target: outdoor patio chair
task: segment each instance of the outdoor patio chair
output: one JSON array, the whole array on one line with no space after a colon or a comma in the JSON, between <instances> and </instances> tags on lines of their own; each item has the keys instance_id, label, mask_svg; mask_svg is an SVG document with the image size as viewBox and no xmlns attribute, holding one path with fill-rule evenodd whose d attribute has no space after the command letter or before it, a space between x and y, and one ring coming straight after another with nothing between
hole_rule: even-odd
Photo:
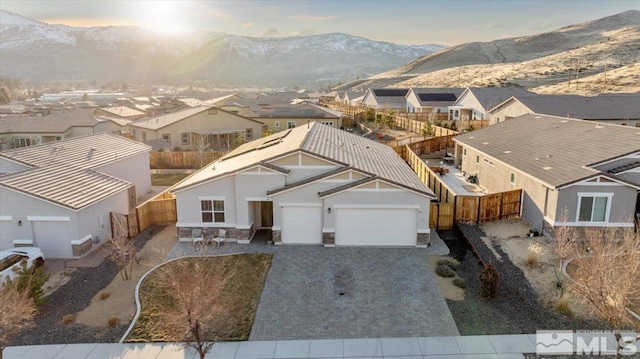
<instances>
[{"instance_id":1,"label":"outdoor patio chair","mask_svg":"<svg viewBox=\"0 0 640 359\"><path fill-rule=\"evenodd\" d=\"M217 246L220 246L220 244L224 243L226 239L226 230L222 229L220 229L217 236L216 235L213 239L217 244Z\"/></svg>"},{"instance_id":2,"label":"outdoor patio chair","mask_svg":"<svg viewBox=\"0 0 640 359\"><path fill-rule=\"evenodd\" d=\"M194 247L204 241L204 237L202 234L202 229L200 228L195 228L193 229L192 230L192 246Z\"/></svg>"}]
</instances>

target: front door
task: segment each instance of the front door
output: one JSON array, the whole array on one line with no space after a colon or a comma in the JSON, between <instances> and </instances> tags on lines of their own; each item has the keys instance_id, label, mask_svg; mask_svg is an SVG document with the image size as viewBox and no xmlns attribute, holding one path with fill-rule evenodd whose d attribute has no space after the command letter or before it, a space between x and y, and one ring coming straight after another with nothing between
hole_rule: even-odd
<instances>
[{"instance_id":1,"label":"front door","mask_svg":"<svg viewBox=\"0 0 640 359\"><path fill-rule=\"evenodd\" d=\"M261 223L263 228L271 228L273 225L273 202L267 201L262 201L261 204Z\"/></svg>"}]
</instances>

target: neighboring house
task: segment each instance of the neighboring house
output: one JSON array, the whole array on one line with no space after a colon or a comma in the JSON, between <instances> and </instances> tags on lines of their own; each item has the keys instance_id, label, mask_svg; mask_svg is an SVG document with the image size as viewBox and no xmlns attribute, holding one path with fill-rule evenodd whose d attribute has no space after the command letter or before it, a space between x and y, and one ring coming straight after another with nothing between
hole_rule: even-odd
<instances>
[{"instance_id":1,"label":"neighboring house","mask_svg":"<svg viewBox=\"0 0 640 359\"><path fill-rule=\"evenodd\" d=\"M97 116L121 118L126 120L133 121L148 116L145 112L128 107L124 106L120 106L118 107L109 107L99 108L95 110L94 114Z\"/></svg>"},{"instance_id":2,"label":"neighboring house","mask_svg":"<svg viewBox=\"0 0 640 359\"><path fill-rule=\"evenodd\" d=\"M129 124L130 131L136 140L145 142L159 139L163 139L166 145L164 149L168 150L178 147L184 150L197 150L204 145L209 150L227 150L231 148L237 134L241 134L247 142L261 137L265 126L259 121L228 112L212 106L198 106L156 117L140 119Z\"/></svg>"},{"instance_id":3,"label":"neighboring house","mask_svg":"<svg viewBox=\"0 0 640 359\"><path fill-rule=\"evenodd\" d=\"M638 193L640 186L640 135L637 129L616 125L609 125L559 117L531 114L476 131L456 136L456 162L466 174L477 174L479 185L490 194L518 188L523 189L522 216L540 231L562 226L564 210L567 214L566 221L569 227L633 227L636 213L640 213Z\"/></svg>"},{"instance_id":4,"label":"neighboring house","mask_svg":"<svg viewBox=\"0 0 640 359\"><path fill-rule=\"evenodd\" d=\"M345 91L343 96L342 103L346 105L353 106L361 106L364 98L364 92L360 91Z\"/></svg>"},{"instance_id":5,"label":"neighboring house","mask_svg":"<svg viewBox=\"0 0 640 359\"><path fill-rule=\"evenodd\" d=\"M453 105L464 90L463 88L410 88L405 97L406 105L406 113L447 113L449 106Z\"/></svg>"},{"instance_id":6,"label":"neighboring house","mask_svg":"<svg viewBox=\"0 0 640 359\"><path fill-rule=\"evenodd\" d=\"M627 94L602 94L592 97L573 95L515 95L496 106L490 111L490 123L493 124L509 120L525 114L536 113L562 117L577 118L592 121L601 121L630 126L640 127L640 93L629 93Z\"/></svg>"},{"instance_id":7,"label":"neighboring house","mask_svg":"<svg viewBox=\"0 0 640 359\"><path fill-rule=\"evenodd\" d=\"M290 104L275 104L263 107L258 111L251 114L250 117L267 125L267 129L276 132L285 130L300 126L306 125L312 122L319 122L337 128L342 127L342 112L330 109L317 105L308 103Z\"/></svg>"},{"instance_id":8,"label":"neighboring house","mask_svg":"<svg viewBox=\"0 0 640 359\"><path fill-rule=\"evenodd\" d=\"M108 133L73 138L41 145L0 152L0 250L15 246L36 246L42 249L46 258L74 258L84 255L111 237L110 212L126 214L137 205L137 196L147 193L151 188L149 164L149 146Z\"/></svg>"},{"instance_id":9,"label":"neighboring house","mask_svg":"<svg viewBox=\"0 0 640 359\"><path fill-rule=\"evenodd\" d=\"M538 96L533 93L518 87L488 87L484 88L466 88L453 105L449 107L449 118L452 120L466 121L473 120L485 120L489 119L489 111L506 100L513 96Z\"/></svg>"},{"instance_id":10,"label":"neighboring house","mask_svg":"<svg viewBox=\"0 0 640 359\"><path fill-rule=\"evenodd\" d=\"M93 109L78 109L62 113L56 113L45 116L34 116L10 115L0 118L0 150L5 151L10 149L31 146L60 140L72 137L90 134L94 133L94 129L98 122L93 115Z\"/></svg>"},{"instance_id":11,"label":"neighboring house","mask_svg":"<svg viewBox=\"0 0 640 359\"><path fill-rule=\"evenodd\" d=\"M227 237L233 238L242 243L248 243L258 229L267 228L272 229L273 241L277 244L297 244L400 246L427 246L430 239L429 219L430 201L436 197L392 148L368 139L315 122L269 136L242 146L197 172L170 189L176 196L178 237L183 240L190 240L193 229L201 229L206 236L217 234L220 229L226 230Z\"/></svg>"},{"instance_id":12,"label":"neighboring house","mask_svg":"<svg viewBox=\"0 0 640 359\"><path fill-rule=\"evenodd\" d=\"M406 96L409 90L405 89L390 88L374 89L369 88L365 93L361 105L380 110L391 109L404 111L406 107Z\"/></svg>"}]
</instances>

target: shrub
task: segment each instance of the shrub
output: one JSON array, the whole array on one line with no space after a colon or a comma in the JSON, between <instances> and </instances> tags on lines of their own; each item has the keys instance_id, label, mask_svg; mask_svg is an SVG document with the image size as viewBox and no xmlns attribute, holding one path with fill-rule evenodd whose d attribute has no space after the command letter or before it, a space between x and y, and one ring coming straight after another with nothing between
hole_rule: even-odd
<instances>
[{"instance_id":1,"label":"shrub","mask_svg":"<svg viewBox=\"0 0 640 359\"><path fill-rule=\"evenodd\" d=\"M111 327L115 326L119 324L119 318L115 316L110 316L108 320L108 325Z\"/></svg>"},{"instance_id":2,"label":"shrub","mask_svg":"<svg viewBox=\"0 0 640 359\"><path fill-rule=\"evenodd\" d=\"M534 242L529 244L527 256L525 261L527 265L531 268L534 268L539 266L539 256L542 251L542 247L537 243Z\"/></svg>"},{"instance_id":3,"label":"shrub","mask_svg":"<svg viewBox=\"0 0 640 359\"><path fill-rule=\"evenodd\" d=\"M449 257L446 257L439 260L438 260L437 264L440 265L445 265L451 267L454 271L459 269L460 267L460 262L453 258Z\"/></svg>"},{"instance_id":4,"label":"shrub","mask_svg":"<svg viewBox=\"0 0 640 359\"><path fill-rule=\"evenodd\" d=\"M466 283L463 278L457 277L453 279L453 284L457 287L462 288L460 289L465 289L466 287Z\"/></svg>"},{"instance_id":5,"label":"shrub","mask_svg":"<svg viewBox=\"0 0 640 359\"><path fill-rule=\"evenodd\" d=\"M68 314L63 316L61 321L63 325L64 324L69 324L74 322L76 318L76 315L74 314Z\"/></svg>"},{"instance_id":6,"label":"shrub","mask_svg":"<svg viewBox=\"0 0 640 359\"><path fill-rule=\"evenodd\" d=\"M558 312L568 316L572 316L574 314L573 313L570 306L570 299L568 294L564 292L560 297L556 303L555 307Z\"/></svg>"},{"instance_id":7,"label":"shrub","mask_svg":"<svg viewBox=\"0 0 640 359\"><path fill-rule=\"evenodd\" d=\"M450 266L446 265L438 265L436 268L435 272L442 277L448 278L453 277L455 276L455 272Z\"/></svg>"},{"instance_id":8,"label":"shrub","mask_svg":"<svg viewBox=\"0 0 640 359\"><path fill-rule=\"evenodd\" d=\"M110 292L102 291L104 292L101 292L99 297L101 300L105 300L106 299L110 296Z\"/></svg>"},{"instance_id":9,"label":"shrub","mask_svg":"<svg viewBox=\"0 0 640 359\"><path fill-rule=\"evenodd\" d=\"M19 267L16 272L17 274L15 281L17 285L18 291L22 292L27 289L29 298L31 298L37 306L43 305L46 301L43 285L49 280L49 275L44 270L43 265L37 268L34 266L27 267L27 260L22 260Z\"/></svg>"},{"instance_id":10,"label":"shrub","mask_svg":"<svg viewBox=\"0 0 640 359\"><path fill-rule=\"evenodd\" d=\"M486 264L483 269L479 276L480 281L481 283L480 288L480 292L481 296L488 299L492 299L496 297L497 293L498 286L499 280L499 274L496 268L491 264Z\"/></svg>"}]
</instances>

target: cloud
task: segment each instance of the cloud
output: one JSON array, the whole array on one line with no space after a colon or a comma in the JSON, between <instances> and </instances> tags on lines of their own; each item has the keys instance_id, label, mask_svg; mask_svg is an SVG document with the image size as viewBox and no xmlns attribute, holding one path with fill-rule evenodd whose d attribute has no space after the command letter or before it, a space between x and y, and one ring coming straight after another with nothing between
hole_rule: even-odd
<instances>
[{"instance_id":1,"label":"cloud","mask_svg":"<svg viewBox=\"0 0 640 359\"><path fill-rule=\"evenodd\" d=\"M336 16L322 16L302 15L293 15L288 17L291 19L301 21L328 21L333 20L337 18Z\"/></svg>"},{"instance_id":2,"label":"cloud","mask_svg":"<svg viewBox=\"0 0 640 359\"><path fill-rule=\"evenodd\" d=\"M242 28L248 28L252 27L256 25L255 23L247 22L248 23L243 23L242 26Z\"/></svg>"},{"instance_id":3,"label":"cloud","mask_svg":"<svg viewBox=\"0 0 640 359\"><path fill-rule=\"evenodd\" d=\"M280 33L278 29L274 27L272 27L268 29L263 33L262 37L276 37L280 35Z\"/></svg>"}]
</instances>

